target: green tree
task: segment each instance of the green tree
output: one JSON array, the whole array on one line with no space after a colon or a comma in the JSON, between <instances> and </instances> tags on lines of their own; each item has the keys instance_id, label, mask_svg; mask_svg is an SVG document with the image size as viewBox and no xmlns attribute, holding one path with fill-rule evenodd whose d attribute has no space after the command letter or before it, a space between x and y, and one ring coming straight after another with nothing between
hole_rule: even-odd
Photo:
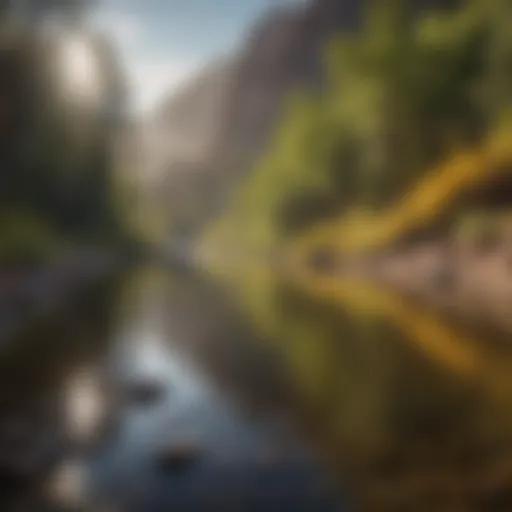
<instances>
[{"instance_id":1,"label":"green tree","mask_svg":"<svg viewBox=\"0 0 512 512\"><path fill-rule=\"evenodd\" d=\"M232 237L241 242L249 239L258 244L272 244L321 218L355 209L378 210L396 200L423 176L426 170L458 148L476 143L498 123L510 115L512 80L511 62L512 38L504 20L510 19L511 7L506 0L493 3L480 0L470 0L458 9L428 12L412 19L406 1L381 2L375 0L367 3L366 23L358 32L340 35L328 43L325 54L325 83L321 93L303 91L292 96L270 145L249 177L238 189L226 214L225 226L231 226Z\"/></svg>"}]
</instances>

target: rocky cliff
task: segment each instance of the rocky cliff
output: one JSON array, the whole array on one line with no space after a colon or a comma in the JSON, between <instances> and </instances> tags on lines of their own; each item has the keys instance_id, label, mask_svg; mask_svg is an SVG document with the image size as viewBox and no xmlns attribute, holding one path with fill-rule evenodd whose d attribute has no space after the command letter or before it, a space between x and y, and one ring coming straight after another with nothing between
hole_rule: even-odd
<instances>
[{"instance_id":1,"label":"rocky cliff","mask_svg":"<svg viewBox=\"0 0 512 512\"><path fill-rule=\"evenodd\" d=\"M314 0L301 7L289 7L271 10L255 24L239 52L208 67L161 106L152 121L154 138L157 142L153 155L153 168L157 168L160 179L156 181L158 194L170 204L170 214L176 223L184 232L192 230L221 208L233 185L247 173L255 159L265 147L280 115L284 101L289 92L301 87L319 87L322 82L322 46L335 33L357 30L363 15L364 0ZM458 0L415 0L410 3L413 12L430 7L449 6Z\"/></svg>"}]
</instances>

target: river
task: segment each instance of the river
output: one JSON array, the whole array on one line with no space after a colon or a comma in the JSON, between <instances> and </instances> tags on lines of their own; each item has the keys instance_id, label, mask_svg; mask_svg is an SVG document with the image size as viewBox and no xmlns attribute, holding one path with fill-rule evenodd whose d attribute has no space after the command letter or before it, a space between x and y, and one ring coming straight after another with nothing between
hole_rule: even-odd
<instances>
[{"instance_id":1,"label":"river","mask_svg":"<svg viewBox=\"0 0 512 512\"><path fill-rule=\"evenodd\" d=\"M204 275L145 267L109 282L28 331L0 354L0 482L3 486L0 510L169 511L230 510L234 511L455 510L510 510L512 486L512 355L506 335L488 329L476 330L403 301L398 308L375 291L346 290L338 302L323 302L275 279L264 295L248 290L244 296Z\"/></svg>"}]
</instances>

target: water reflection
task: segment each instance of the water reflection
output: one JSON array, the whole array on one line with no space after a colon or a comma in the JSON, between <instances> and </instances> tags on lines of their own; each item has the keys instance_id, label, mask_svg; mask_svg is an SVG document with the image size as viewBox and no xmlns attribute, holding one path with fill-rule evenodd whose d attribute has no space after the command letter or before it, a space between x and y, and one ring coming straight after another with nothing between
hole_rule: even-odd
<instances>
[{"instance_id":1,"label":"water reflection","mask_svg":"<svg viewBox=\"0 0 512 512\"><path fill-rule=\"evenodd\" d=\"M322 321L311 306L312 298L295 298L284 302L295 304L281 322L296 326L298 317L310 329L311 335L304 334L302 350L312 355L297 361L296 351L285 348L299 384L307 388L302 395L317 409L314 428L318 436L328 434L322 441L335 464L349 474L353 489L358 489L363 508L379 510L416 509L421 504L429 510L489 510L491 500L493 510L510 509L511 469L511 411L510 350L501 343L508 335L498 336L497 331L479 332L468 328L468 323L448 321L408 299L360 282L315 281L301 284L308 296L317 295L325 302ZM324 400L324 409L318 410L319 396ZM338 446L338 453L332 457L332 446ZM349 323L343 313L353 319Z\"/></svg>"},{"instance_id":2,"label":"water reflection","mask_svg":"<svg viewBox=\"0 0 512 512\"><path fill-rule=\"evenodd\" d=\"M82 428L87 423L95 401L88 398L90 404L77 415L77 405L84 402L70 400L68 382L79 382L73 375L82 375L84 368L95 366L101 358L108 338L109 324L105 309L110 300L110 286L83 296L76 306L65 311L57 318L50 318L28 330L22 338L4 347L0 359L0 467L2 490L0 497L0 509L5 510L18 509L39 510L47 498L51 477L75 449L75 438L77 424ZM52 500L58 496L52 494Z\"/></svg>"},{"instance_id":3,"label":"water reflection","mask_svg":"<svg viewBox=\"0 0 512 512\"><path fill-rule=\"evenodd\" d=\"M86 502L87 486L87 478L84 465L81 460L65 460L58 466L52 474L47 478L43 487L43 494L46 499L55 506L63 509L76 508L81 509Z\"/></svg>"},{"instance_id":4,"label":"water reflection","mask_svg":"<svg viewBox=\"0 0 512 512\"><path fill-rule=\"evenodd\" d=\"M109 502L120 500L122 510L159 510L165 508L183 510L202 510L206 507L216 510L258 510L271 506L286 510L297 510L299 505L307 510L336 510L337 495L316 488L322 474L300 444L291 445L285 458L278 458L279 433L269 427L269 423L244 414L239 403L252 393L237 378L236 370L246 351L250 354L256 340L241 329L240 321L215 289L206 283L190 278L182 280L160 272L157 278L150 273L141 281L135 280L132 285L141 292L130 296L127 307L119 313L123 319L129 310L130 330L125 332L116 345L118 376L121 383L151 379L166 389L164 395L149 406L127 402L123 410L122 428L115 442L92 462L95 490L99 500ZM253 395L258 383L253 382ZM249 358L256 365L256 358Z\"/></svg>"},{"instance_id":5,"label":"water reflection","mask_svg":"<svg viewBox=\"0 0 512 512\"><path fill-rule=\"evenodd\" d=\"M108 392L105 388L105 384L102 380L101 369L97 367L86 366L76 368L67 378L63 384L64 388L64 401L63 405L65 428L68 438L78 445L92 440L104 423L109 409L113 405L108 402Z\"/></svg>"},{"instance_id":6,"label":"water reflection","mask_svg":"<svg viewBox=\"0 0 512 512\"><path fill-rule=\"evenodd\" d=\"M162 270L146 269L126 278L113 289L105 290L19 341L0 360L1 395L0 447L2 482L17 474L20 493L5 494L2 510L28 502L34 510L50 504L59 510L78 504L89 511L104 506L119 511L186 510L298 510L325 511L345 509L354 503L357 510L474 510L509 510L512 468L512 386L509 378L512 361L505 337L469 328L391 293L356 283L329 283L314 297L323 284L299 287L270 275L243 288L242 294L197 275L178 276ZM27 480L34 490L27 494Z\"/></svg>"}]
</instances>

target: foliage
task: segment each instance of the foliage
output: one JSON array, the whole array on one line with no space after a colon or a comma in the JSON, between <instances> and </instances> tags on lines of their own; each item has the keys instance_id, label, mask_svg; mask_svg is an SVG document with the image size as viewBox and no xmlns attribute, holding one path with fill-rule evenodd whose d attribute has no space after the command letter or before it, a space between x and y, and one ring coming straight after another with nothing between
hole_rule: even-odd
<instances>
[{"instance_id":1,"label":"foliage","mask_svg":"<svg viewBox=\"0 0 512 512\"><path fill-rule=\"evenodd\" d=\"M78 242L105 242L123 238L126 230L120 217L120 194L124 194L124 188L118 184L119 174L116 168L116 150L112 136L121 129L120 106L123 100L123 82L119 68L112 65L114 60L107 42L97 40L91 35L88 41L98 65L103 88L95 102L90 104L64 95L64 73L73 71L58 66L65 41L54 35L43 35L19 24L7 11L2 14L5 22L0 29L0 66L7 79L0 85L0 108L6 111L0 130L0 154L2 161L0 181L0 218L1 256L10 254L37 253L38 246L42 257L50 240L56 245ZM112 116L112 104L118 109ZM24 226L21 232L16 232L20 226Z\"/></svg>"},{"instance_id":2,"label":"foliage","mask_svg":"<svg viewBox=\"0 0 512 512\"><path fill-rule=\"evenodd\" d=\"M458 149L475 145L510 117L512 82L512 37L503 20L510 19L512 7L508 1L489 2L482 0L470 0L458 9L424 13L414 21L407 20L404 1L369 2L365 26L355 33L341 35L328 43L325 53L326 81L321 93L301 91L291 98L271 144L246 182L237 190L224 218L219 221L232 240L257 245L271 245L329 216L347 219L360 218L393 204L431 168ZM446 186L459 187L465 172L463 166L447 179L431 180L433 196L446 194ZM407 212L395 212L395 217L407 217Z\"/></svg>"}]
</instances>

